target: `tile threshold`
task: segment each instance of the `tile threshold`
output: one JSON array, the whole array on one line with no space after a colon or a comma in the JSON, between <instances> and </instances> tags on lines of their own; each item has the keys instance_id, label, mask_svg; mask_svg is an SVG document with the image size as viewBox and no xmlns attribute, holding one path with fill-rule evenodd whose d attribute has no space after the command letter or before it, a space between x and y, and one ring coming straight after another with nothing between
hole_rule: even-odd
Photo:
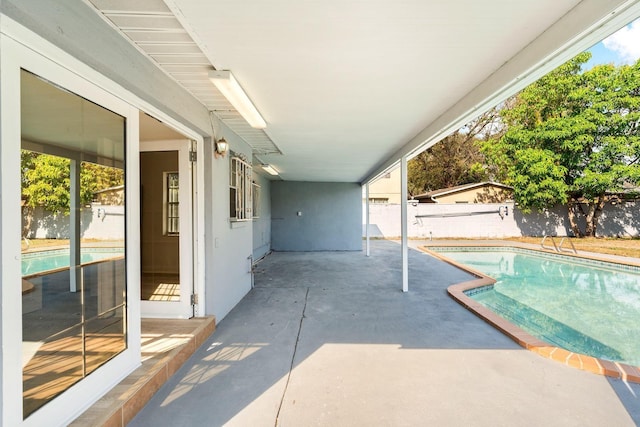
<instances>
[{"instance_id":1,"label":"tile threshold","mask_svg":"<svg viewBox=\"0 0 640 427\"><path fill-rule=\"evenodd\" d=\"M70 424L71 427L125 427L161 387L184 363L215 330L215 317L209 316L185 320L179 319L142 319L142 364Z\"/></svg>"}]
</instances>

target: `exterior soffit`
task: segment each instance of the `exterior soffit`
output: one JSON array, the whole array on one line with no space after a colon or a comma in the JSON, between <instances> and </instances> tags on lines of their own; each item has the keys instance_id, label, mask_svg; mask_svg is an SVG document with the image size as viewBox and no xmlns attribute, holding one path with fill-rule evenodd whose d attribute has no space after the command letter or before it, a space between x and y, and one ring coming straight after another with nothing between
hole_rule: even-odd
<instances>
[{"instance_id":1,"label":"exterior soffit","mask_svg":"<svg viewBox=\"0 0 640 427\"><path fill-rule=\"evenodd\" d=\"M250 146L254 154L281 154L280 150L264 130L252 128L209 80L208 74L214 67L188 32L162 0L129 1L125 0L88 0L110 25L117 30L141 52L156 64L158 68L184 88L216 115L216 117Z\"/></svg>"}]
</instances>

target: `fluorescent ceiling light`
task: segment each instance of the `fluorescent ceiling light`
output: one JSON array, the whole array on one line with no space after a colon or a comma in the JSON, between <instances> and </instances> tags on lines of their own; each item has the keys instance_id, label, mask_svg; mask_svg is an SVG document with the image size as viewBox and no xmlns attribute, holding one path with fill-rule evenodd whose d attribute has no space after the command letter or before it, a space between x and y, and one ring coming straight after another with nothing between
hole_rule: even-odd
<instances>
[{"instance_id":1,"label":"fluorescent ceiling light","mask_svg":"<svg viewBox=\"0 0 640 427\"><path fill-rule=\"evenodd\" d=\"M209 78L232 105L253 128L262 129L266 128L266 123L247 95L229 70L214 70L209 72Z\"/></svg>"},{"instance_id":2,"label":"fluorescent ceiling light","mask_svg":"<svg viewBox=\"0 0 640 427\"><path fill-rule=\"evenodd\" d=\"M279 174L277 170L272 166L268 164L262 164L261 166L263 170L272 175L276 176Z\"/></svg>"}]
</instances>

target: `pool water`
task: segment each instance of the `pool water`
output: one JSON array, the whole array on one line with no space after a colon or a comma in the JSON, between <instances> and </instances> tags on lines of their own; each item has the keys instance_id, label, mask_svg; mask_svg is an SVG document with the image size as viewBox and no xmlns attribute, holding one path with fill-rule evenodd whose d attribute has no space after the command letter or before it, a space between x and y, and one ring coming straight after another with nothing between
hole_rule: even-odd
<instances>
[{"instance_id":1,"label":"pool water","mask_svg":"<svg viewBox=\"0 0 640 427\"><path fill-rule=\"evenodd\" d=\"M29 253L22 255L21 264L23 276L31 275L56 269L69 267L70 263L70 251L64 250L55 250ZM81 251L81 264L123 256L123 252L122 248L86 248Z\"/></svg>"},{"instance_id":2,"label":"pool water","mask_svg":"<svg viewBox=\"0 0 640 427\"><path fill-rule=\"evenodd\" d=\"M628 268L617 268L615 264L599 262L575 262L567 257L548 255L536 255L536 251L508 250L443 251L443 255L488 275L497 280L493 287L486 287L487 291L470 292L469 296L533 335L547 342L570 351L609 360L640 366L640 269Z\"/></svg>"}]
</instances>

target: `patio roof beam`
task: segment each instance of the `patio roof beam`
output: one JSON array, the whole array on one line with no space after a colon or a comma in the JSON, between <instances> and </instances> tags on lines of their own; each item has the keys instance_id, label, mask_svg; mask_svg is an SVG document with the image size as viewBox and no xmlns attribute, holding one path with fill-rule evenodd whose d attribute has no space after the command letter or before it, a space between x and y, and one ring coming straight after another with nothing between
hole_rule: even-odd
<instances>
[{"instance_id":1,"label":"patio roof beam","mask_svg":"<svg viewBox=\"0 0 640 427\"><path fill-rule=\"evenodd\" d=\"M366 256L369 257L370 255L370 237L369 224L370 220L369 215L369 185L368 181L365 185L365 224L366 246Z\"/></svg>"}]
</instances>

